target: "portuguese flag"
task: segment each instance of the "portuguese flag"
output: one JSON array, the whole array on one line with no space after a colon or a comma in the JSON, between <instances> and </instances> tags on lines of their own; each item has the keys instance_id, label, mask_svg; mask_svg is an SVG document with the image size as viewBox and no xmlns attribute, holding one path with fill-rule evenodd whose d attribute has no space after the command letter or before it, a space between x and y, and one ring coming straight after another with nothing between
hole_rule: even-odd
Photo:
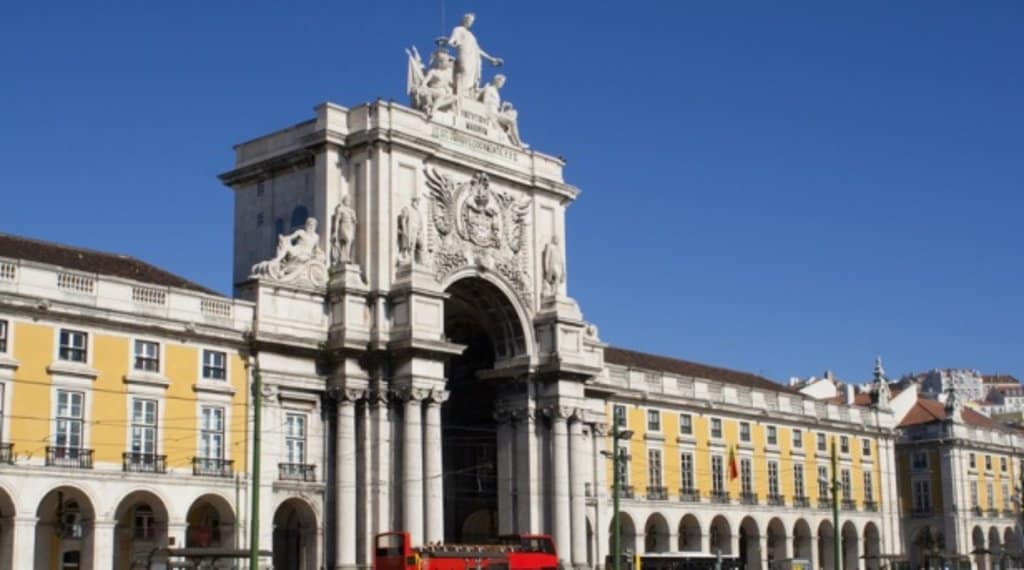
<instances>
[{"instance_id":1,"label":"portuguese flag","mask_svg":"<svg viewBox=\"0 0 1024 570\"><path fill-rule=\"evenodd\" d=\"M737 478L739 475L738 465L735 450L735 446L731 446L729 450L729 480L731 481Z\"/></svg>"}]
</instances>

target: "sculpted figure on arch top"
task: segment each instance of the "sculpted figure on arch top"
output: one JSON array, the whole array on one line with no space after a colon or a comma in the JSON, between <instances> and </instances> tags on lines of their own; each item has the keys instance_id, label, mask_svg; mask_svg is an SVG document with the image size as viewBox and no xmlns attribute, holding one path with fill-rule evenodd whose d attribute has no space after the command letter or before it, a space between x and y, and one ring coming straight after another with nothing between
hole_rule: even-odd
<instances>
[{"instance_id":1,"label":"sculpted figure on arch top","mask_svg":"<svg viewBox=\"0 0 1024 570\"><path fill-rule=\"evenodd\" d=\"M457 49L454 78L455 92L457 96L474 98L479 88L481 77L482 59L486 59L494 66L501 66L503 62L502 58L492 57L481 48L475 36L470 30L475 20L475 14L467 13L463 17L460 25L456 26L446 41L447 45Z\"/></svg>"}]
</instances>

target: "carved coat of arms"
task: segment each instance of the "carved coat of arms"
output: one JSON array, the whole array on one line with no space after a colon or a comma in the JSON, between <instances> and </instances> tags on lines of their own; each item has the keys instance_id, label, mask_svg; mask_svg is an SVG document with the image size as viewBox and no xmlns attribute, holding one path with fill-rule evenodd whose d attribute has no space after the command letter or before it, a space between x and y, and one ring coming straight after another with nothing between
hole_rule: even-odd
<instances>
[{"instance_id":1,"label":"carved coat of arms","mask_svg":"<svg viewBox=\"0 0 1024 570\"><path fill-rule=\"evenodd\" d=\"M529 305L529 279L522 268L524 264L520 257L526 237L526 220L531 204L530 198L517 200L512 194L492 188L487 173L478 172L470 180L458 183L428 167L426 177L432 200L431 215L440 243L434 259L438 280L462 266L474 263L489 267L506 278Z\"/></svg>"}]
</instances>

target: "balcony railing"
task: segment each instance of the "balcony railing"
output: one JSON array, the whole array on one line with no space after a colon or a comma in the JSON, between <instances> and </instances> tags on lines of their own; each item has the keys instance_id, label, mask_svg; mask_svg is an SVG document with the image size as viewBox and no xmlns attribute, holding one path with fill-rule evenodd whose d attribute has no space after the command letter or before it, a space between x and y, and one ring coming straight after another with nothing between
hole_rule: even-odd
<instances>
[{"instance_id":1,"label":"balcony railing","mask_svg":"<svg viewBox=\"0 0 1024 570\"><path fill-rule=\"evenodd\" d=\"M831 509L833 505L832 499L828 498L819 498L817 504L819 509Z\"/></svg>"},{"instance_id":2,"label":"balcony railing","mask_svg":"<svg viewBox=\"0 0 1024 570\"><path fill-rule=\"evenodd\" d=\"M692 502L700 502L700 494L699 490L690 488L692 489L680 489L679 496L681 501Z\"/></svg>"},{"instance_id":3,"label":"balcony railing","mask_svg":"<svg viewBox=\"0 0 1024 570\"><path fill-rule=\"evenodd\" d=\"M731 499L728 491L721 491L715 492L713 491L710 496L711 502L715 503L726 504L730 503Z\"/></svg>"},{"instance_id":4,"label":"balcony railing","mask_svg":"<svg viewBox=\"0 0 1024 570\"><path fill-rule=\"evenodd\" d=\"M632 486L628 485L619 485L619 498L634 499L634 491Z\"/></svg>"},{"instance_id":5,"label":"balcony railing","mask_svg":"<svg viewBox=\"0 0 1024 570\"><path fill-rule=\"evenodd\" d=\"M984 512L981 506L976 505L972 507L972 511L975 516L980 516L978 517L984 516Z\"/></svg>"},{"instance_id":6,"label":"balcony railing","mask_svg":"<svg viewBox=\"0 0 1024 570\"><path fill-rule=\"evenodd\" d=\"M995 518L1000 516L999 510L995 508L989 508L988 511L988 516L992 518Z\"/></svg>"},{"instance_id":7,"label":"balcony railing","mask_svg":"<svg viewBox=\"0 0 1024 570\"><path fill-rule=\"evenodd\" d=\"M1005 517L1015 517L1016 515L1015 511L1012 509L1003 509L1002 514Z\"/></svg>"},{"instance_id":8,"label":"balcony railing","mask_svg":"<svg viewBox=\"0 0 1024 570\"><path fill-rule=\"evenodd\" d=\"M10 464L13 465L15 461L15 458L13 450L13 443L0 443L0 463Z\"/></svg>"},{"instance_id":9,"label":"balcony railing","mask_svg":"<svg viewBox=\"0 0 1024 570\"><path fill-rule=\"evenodd\" d=\"M123 472L166 473L166 455L161 455L131 452L123 453Z\"/></svg>"},{"instance_id":10,"label":"balcony railing","mask_svg":"<svg viewBox=\"0 0 1024 570\"><path fill-rule=\"evenodd\" d=\"M312 482L316 482L315 465L307 464L285 463L279 463L279 479L282 480Z\"/></svg>"},{"instance_id":11,"label":"balcony railing","mask_svg":"<svg viewBox=\"0 0 1024 570\"><path fill-rule=\"evenodd\" d=\"M857 509L857 505L855 501L850 499L844 499L842 502L842 506L843 510L856 511Z\"/></svg>"},{"instance_id":12,"label":"balcony railing","mask_svg":"<svg viewBox=\"0 0 1024 570\"><path fill-rule=\"evenodd\" d=\"M204 458L194 457L192 461L193 465L193 475L198 476L204 476L230 478L233 470L233 460L227 460L215 458Z\"/></svg>"},{"instance_id":13,"label":"balcony railing","mask_svg":"<svg viewBox=\"0 0 1024 570\"><path fill-rule=\"evenodd\" d=\"M741 493L740 498L741 504L746 505L758 505L758 498L757 494L753 493Z\"/></svg>"},{"instance_id":14,"label":"balcony railing","mask_svg":"<svg viewBox=\"0 0 1024 570\"><path fill-rule=\"evenodd\" d=\"M667 488L663 486L647 486L647 494L646 496L648 500L666 500L668 497Z\"/></svg>"},{"instance_id":15,"label":"balcony railing","mask_svg":"<svg viewBox=\"0 0 1024 570\"><path fill-rule=\"evenodd\" d=\"M804 508L808 508L810 505L810 501L808 497L804 496L800 496L798 497L794 497L793 502L793 507Z\"/></svg>"},{"instance_id":16,"label":"balcony railing","mask_svg":"<svg viewBox=\"0 0 1024 570\"><path fill-rule=\"evenodd\" d=\"M91 469L93 466L93 449L46 446L46 466L52 466L82 469Z\"/></svg>"},{"instance_id":17,"label":"balcony railing","mask_svg":"<svg viewBox=\"0 0 1024 570\"><path fill-rule=\"evenodd\" d=\"M782 495L778 494L769 495L767 499L767 504L770 506L785 506L785 499Z\"/></svg>"},{"instance_id":18,"label":"balcony railing","mask_svg":"<svg viewBox=\"0 0 1024 570\"><path fill-rule=\"evenodd\" d=\"M871 500L864 500L864 510L871 512L878 512L878 502Z\"/></svg>"}]
</instances>

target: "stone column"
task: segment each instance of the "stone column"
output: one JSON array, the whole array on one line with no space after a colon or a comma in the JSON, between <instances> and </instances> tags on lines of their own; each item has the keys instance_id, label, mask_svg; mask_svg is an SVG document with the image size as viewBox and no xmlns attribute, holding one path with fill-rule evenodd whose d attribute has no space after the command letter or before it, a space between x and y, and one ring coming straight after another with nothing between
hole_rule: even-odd
<instances>
[{"instance_id":1,"label":"stone column","mask_svg":"<svg viewBox=\"0 0 1024 570\"><path fill-rule=\"evenodd\" d=\"M167 546L175 548L184 548L186 544L188 523L184 520L167 521Z\"/></svg>"},{"instance_id":2,"label":"stone column","mask_svg":"<svg viewBox=\"0 0 1024 570\"><path fill-rule=\"evenodd\" d=\"M810 545L811 567L814 568L819 567L818 560L819 562L819 540L816 528L812 533L810 537Z\"/></svg>"},{"instance_id":3,"label":"stone column","mask_svg":"<svg viewBox=\"0 0 1024 570\"><path fill-rule=\"evenodd\" d=\"M411 389L404 395L403 440L403 521L405 530L409 532L411 543L415 545L423 544L424 531L423 506L424 496L422 422L422 401L427 395L425 390Z\"/></svg>"},{"instance_id":4,"label":"stone column","mask_svg":"<svg viewBox=\"0 0 1024 570\"><path fill-rule=\"evenodd\" d=\"M92 545L93 562L92 567L95 570L110 568L114 557L114 530L116 521L112 520L95 520L93 524L91 541Z\"/></svg>"},{"instance_id":5,"label":"stone column","mask_svg":"<svg viewBox=\"0 0 1024 570\"><path fill-rule=\"evenodd\" d=\"M441 426L441 405L447 400L449 393L443 390L432 390L426 405L424 437L425 459L426 525L425 542L443 541L444 537L443 469Z\"/></svg>"},{"instance_id":6,"label":"stone column","mask_svg":"<svg viewBox=\"0 0 1024 570\"><path fill-rule=\"evenodd\" d=\"M590 440L592 469L593 473L592 484L592 492L595 499L596 505L592 512L594 517L593 524L594 535L592 541L595 567L604 568L606 554L605 549L608 542L608 528L610 520L606 521L602 516L612 510L608 507L607 493L608 485L606 474L608 458L601 454L606 445L607 425L601 422L591 425L592 436Z\"/></svg>"},{"instance_id":7,"label":"stone column","mask_svg":"<svg viewBox=\"0 0 1024 570\"><path fill-rule=\"evenodd\" d=\"M374 506L374 512L373 516L375 533L390 531L396 528L392 521L393 508L391 501L392 476L391 453L393 439L390 418L391 412L388 392L377 392L374 399L373 413L375 422L373 442L374 448L374 465L371 471L373 481L372 486Z\"/></svg>"},{"instance_id":8,"label":"stone column","mask_svg":"<svg viewBox=\"0 0 1024 570\"><path fill-rule=\"evenodd\" d=\"M538 451L535 439L536 419L534 409L527 408L514 411L514 417L516 421L515 438L516 443L515 454L515 470L514 493L516 505L515 519L516 533L533 533L540 532L539 502L542 498L538 491L539 483L538 479L537 458Z\"/></svg>"},{"instance_id":9,"label":"stone column","mask_svg":"<svg viewBox=\"0 0 1024 570\"><path fill-rule=\"evenodd\" d=\"M587 445L589 438L585 435L581 418L575 416L569 425L569 440L571 457L570 474L570 481L572 562L578 568L585 568L587 564L587 540L586 501L585 490L589 475Z\"/></svg>"},{"instance_id":10,"label":"stone column","mask_svg":"<svg viewBox=\"0 0 1024 570\"><path fill-rule=\"evenodd\" d=\"M12 569L29 568L33 568L34 564L37 517L31 516L21 516L13 519L12 556Z\"/></svg>"},{"instance_id":11,"label":"stone column","mask_svg":"<svg viewBox=\"0 0 1024 570\"><path fill-rule=\"evenodd\" d=\"M337 499L336 503L337 513L337 564L339 569L355 568L357 553L357 534L358 530L356 517L357 499L356 486L357 482L356 447L356 418L355 409L357 400L362 397L361 391L346 389L337 391L337 458Z\"/></svg>"},{"instance_id":12,"label":"stone column","mask_svg":"<svg viewBox=\"0 0 1024 570\"><path fill-rule=\"evenodd\" d=\"M498 507L499 518L498 523L498 531L499 535L511 534L515 532L515 510L516 506L514 497L515 489L515 468L516 463L515 448L515 427L511 420L513 415L507 410L500 409L493 414L497 425L497 473Z\"/></svg>"},{"instance_id":13,"label":"stone column","mask_svg":"<svg viewBox=\"0 0 1024 570\"><path fill-rule=\"evenodd\" d=\"M572 558L571 553L572 542L571 537L570 492L567 420L572 414L572 409L559 406L552 406L548 411L552 426L552 470L553 480L551 484L553 534L561 564L565 567Z\"/></svg>"}]
</instances>

